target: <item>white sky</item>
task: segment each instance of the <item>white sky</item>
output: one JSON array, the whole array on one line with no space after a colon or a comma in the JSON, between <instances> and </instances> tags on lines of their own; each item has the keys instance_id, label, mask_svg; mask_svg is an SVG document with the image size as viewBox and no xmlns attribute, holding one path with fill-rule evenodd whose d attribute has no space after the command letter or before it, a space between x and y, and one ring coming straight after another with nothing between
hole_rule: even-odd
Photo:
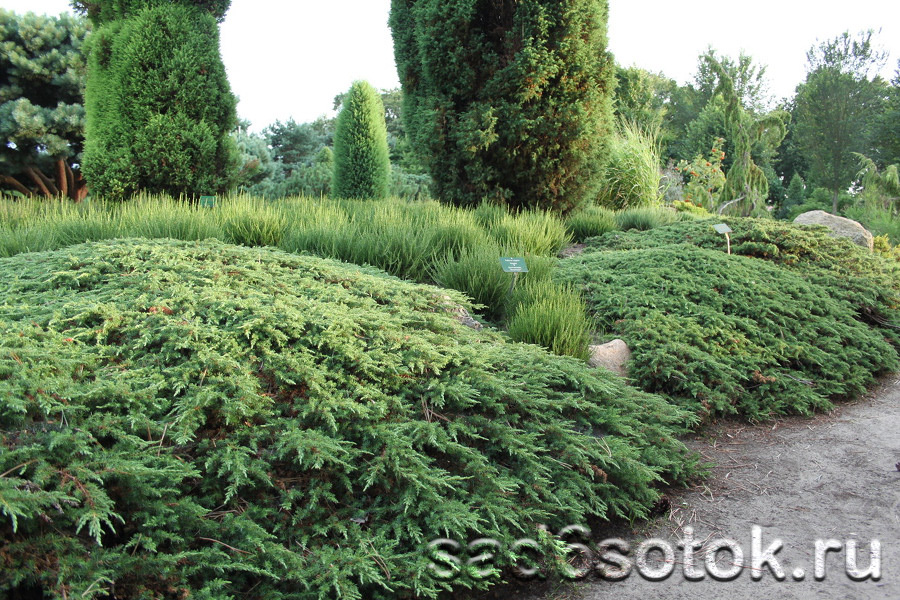
<instances>
[{"instance_id":1,"label":"white sky","mask_svg":"<svg viewBox=\"0 0 900 600\"><path fill-rule=\"evenodd\" d=\"M331 112L334 95L347 90L355 79L365 79L378 88L399 87L387 22L390 0L234 0L222 26L222 55L234 93L239 97L238 113L258 131L277 119L303 122ZM891 79L900 58L900 0L764 0L684 3L674 0L610 0L609 47L623 66L636 65L651 71L660 71L682 84L690 80L696 69L698 55L710 45L722 54L736 57L742 49L766 66L774 99L791 96L796 85L805 78L806 52L817 40L831 39L846 30L882 29L877 41L891 53L882 75ZM70 10L68 0L0 0L0 6L14 11L56 14ZM752 3L752 10L740 8Z\"/></svg>"}]
</instances>

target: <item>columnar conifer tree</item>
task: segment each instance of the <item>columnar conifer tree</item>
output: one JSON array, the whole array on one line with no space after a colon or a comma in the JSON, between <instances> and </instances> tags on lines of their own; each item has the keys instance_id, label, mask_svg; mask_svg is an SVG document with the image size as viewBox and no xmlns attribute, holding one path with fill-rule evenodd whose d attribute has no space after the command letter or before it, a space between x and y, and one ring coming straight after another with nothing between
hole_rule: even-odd
<instances>
[{"instance_id":1,"label":"columnar conifer tree","mask_svg":"<svg viewBox=\"0 0 900 600\"><path fill-rule=\"evenodd\" d=\"M466 205L489 199L517 207L539 207L568 210L594 199L607 152L607 140L613 131L612 106L615 66L606 49L607 0L502 0L494 2L463 0L393 0L390 19L398 71L404 94L403 117L412 145L434 179L436 193L442 200Z\"/></svg>"},{"instance_id":2,"label":"columnar conifer tree","mask_svg":"<svg viewBox=\"0 0 900 600\"><path fill-rule=\"evenodd\" d=\"M390 183L390 165L383 102L373 87L364 81L356 81L350 88L337 119L334 141L334 164L332 194L339 198L384 198L388 195Z\"/></svg>"},{"instance_id":3,"label":"columnar conifer tree","mask_svg":"<svg viewBox=\"0 0 900 600\"><path fill-rule=\"evenodd\" d=\"M236 124L236 100L231 92L219 52L218 26L231 0L94 0L75 3L93 20L96 30L89 42L90 49L86 95L87 118L84 171L93 194L120 198L140 190L190 196L226 191L237 165L234 143L229 134Z\"/></svg>"}]
</instances>

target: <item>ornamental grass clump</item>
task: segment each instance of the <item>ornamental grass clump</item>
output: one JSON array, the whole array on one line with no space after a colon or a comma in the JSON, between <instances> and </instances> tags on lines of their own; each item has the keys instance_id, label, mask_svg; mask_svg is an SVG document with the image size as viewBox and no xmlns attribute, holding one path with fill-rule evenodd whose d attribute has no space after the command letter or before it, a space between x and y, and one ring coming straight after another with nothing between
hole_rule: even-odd
<instances>
[{"instance_id":1,"label":"ornamental grass clump","mask_svg":"<svg viewBox=\"0 0 900 600\"><path fill-rule=\"evenodd\" d=\"M692 417L658 397L626 387L618 378L489 331L474 331L455 320L459 306L471 308L458 292L405 282L373 269L266 248L245 248L217 241L125 240L83 244L61 250L0 259L0 596L26 594L51 598L238 598L352 599L429 598L460 586L488 587L493 580L433 579L424 547L434 538L511 540L537 535L538 523L558 529L591 516L642 518L659 498L658 483L681 481L695 471L696 462L677 439Z\"/></svg>"},{"instance_id":2,"label":"ornamental grass clump","mask_svg":"<svg viewBox=\"0 0 900 600\"><path fill-rule=\"evenodd\" d=\"M582 242L588 238L601 235L618 229L615 213L611 210L596 206L592 206L569 214L565 220L566 227L575 242Z\"/></svg>"},{"instance_id":3,"label":"ornamental grass clump","mask_svg":"<svg viewBox=\"0 0 900 600\"><path fill-rule=\"evenodd\" d=\"M682 220L681 214L675 211L661 206L649 206L630 208L616 212L615 218L618 229L625 231L632 230L645 231L673 223Z\"/></svg>"},{"instance_id":4,"label":"ornamental grass clump","mask_svg":"<svg viewBox=\"0 0 900 600\"><path fill-rule=\"evenodd\" d=\"M610 141L610 154L602 179L602 185L596 200L597 205L616 210L658 204L662 197L660 185L662 176L660 167L661 163L657 131L646 131L634 122L622 121Z\"/></svg>"},{"instance_id":5,"label":"ornamental grass clump","mask_svg":"<svg viewBox=\"0 0 900 600\"><path fill-rule=\"evenodd\" d=\"M738 414L751 419L830 408L832 400L858 395L880 374L899 367L897 351L881 331L864 322L855 303L847 297L846 290L827 277L816 283L804 274L764 260L681 244L622 251L592 251L561 262L559 280L577 286L585 295L589 308L603 330L627 341L633 353L628 373L644 390L664 394L680 404L691 407L701 415Z\"/></svg>"},{"instance_id":6,"label":"ornamental grass clump","mask_svg":"<svg viewBox=\"0 0 900 600\"><path fill-rule=\"evenodd\" d=\"M508 333L516 341L531 343L544 347L556 354L572 356L586 360L588 356L588 346L591 340L591 324L588 318L585 303L579 292L569 285L561 285L549 279L542 279L535 281L526 281L514 290L510 302L509 317L507 321Z\"/></svg>"}]
</instances>

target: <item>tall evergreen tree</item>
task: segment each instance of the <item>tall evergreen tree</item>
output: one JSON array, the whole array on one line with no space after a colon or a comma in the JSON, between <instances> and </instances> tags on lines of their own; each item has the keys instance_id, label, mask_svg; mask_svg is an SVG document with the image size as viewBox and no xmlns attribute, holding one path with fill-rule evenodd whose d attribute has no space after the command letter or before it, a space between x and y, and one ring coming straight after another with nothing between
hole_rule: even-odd
<instances>
[{"instance_id":1,"label":"tall evergreen tree","mask_svg":"<svg viewBox=\"0 0 900 600\"><path fill-rule=\"evenodd\" d=\"M883 165L900 163L900 59L898 59L897 68L890 87L887 91L884 111L876 120L874 136L874 154Z\"/></svg>"},{"instance_id":2,"label":"tall evergreen tree","mask_svg":"<svg viewBox=\"0 0 900 600\"><path fill-rule=\"evenodd\" d=\"M372 86L362 80L353 83L337 118L334 140L334 171L332 187L332 194L339 198L386 198L390 187L390 164L383 104L379 95Z\"/></svg>"},{"instance_id":3,"label":"tall evergreen tree","mask_svg":"<svg viewBox=\"0 0 900 600\"><path fill-rule=\"evenodd\" d=\"M812 48L808 53L809 70L805 82L798 86L795 104L796 134L799 147L808 157L810 165L810 180L832 191L832 211L837 213L839 193L847 189L857 175L858 161L853 152L868 154L872 125L883 108L882 82L877 78L870 80L867 73L880 65L884 55L872 43L873 32L868 31L855 38L846 33Z\"/></svg>"},{"instance_id":4,"label":"tall evergreen tree","mask_svg":"<svg viewBox=\"0 0 900 600\"><path fill-rule=\"evenodd\" d=\"M47 196L63 195L79 201L86 192L78 167L84 140L84 109L82 100L85 78L85 64L82 49L89 27L84 19L65 14L55 17L28 13L22 16L0 8L0 132L0 137L6 142L0 146L0 187L27 195L36 194Z\"/></svg>"},{"instance_id":5,"label":"tall evergreen tree","mask_svg":"<svg viewBox=\"0 0 900 600\"><path fill-rule=\"evenodd\" d=\"M564 0L553 3L539 0L393 0L390 19L399 77L404 91L403 117L412 145L434 179L434 190L440 199L469 206L487 198L516 207L542 207L567 211L594 199L607 154L607 143L613 132L612 107L615 66L606 49L607 0Z\"/></svg>"},{"instance_id":6,"label":"tall evergreen tree","mask_svg":"<svg viewBox=\"0 0 900 600\"><path fill-rule=\"evenodd\" d=\"M237 169L237 153L230 133L236 125L236 100L231 92L219 52L218 24L228 7L229 0L100 0L76 3L98 27L90 41L87 88L85 98L87 117L84 172L94 194L120 198L141 190L190 196L227 191Z\"/></svg>"}]
</instances>

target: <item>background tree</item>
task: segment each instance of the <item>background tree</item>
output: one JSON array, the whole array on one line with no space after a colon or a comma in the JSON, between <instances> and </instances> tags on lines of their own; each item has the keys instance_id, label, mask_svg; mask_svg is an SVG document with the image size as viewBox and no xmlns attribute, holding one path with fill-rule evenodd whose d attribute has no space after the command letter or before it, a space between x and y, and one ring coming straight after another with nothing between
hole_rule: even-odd
<instances>
[{"instance_id":1,"label":"background tree","mask_svg":"<svg viewBox=\"0 0 900 600\"><path fill-rule=\"evenodd\" d=\"M873 143L873 154L882 165L896 164L900 163L900 60L898 60L897 69L891 85L886 91L886 99L883 112L876 118Z\"/></svg>"},{"instance_id":2,"label":"background tree","mask_svg":"<svg viewBox=\"0 0 900 600\"><path fill-rule=\"evenodd\" d=\"M312 122L306 123L296 123L292 118L285 122L277 121L263 130L263 134L267 139L272 153L273 159L289 166L309 164L323 147L332 145L334 132L335 120L321 117Z\"/></svg>"},{"instance_id":3,"label":"background tree","mask_svg":"<svg viewBox=\"0 0 900 600\"><path fill-rule=\"evenodd\" d=\"M706 57L710 70L720 79L714 94L721 95L724 106L724 116L729 135L734 145L733 161L726 174L726 180L720 196L721 207L718 211L723 213L726 209L747 216L761 210L769 192L769 182L763 169L753 160L752 151L754 144L762 143L772 147L778 147L786 133L786 122L789 117L786 113L775 112L759 117L755 116L744 109L732 78L725 68L712 57Z\"/></svg>"},{"instance_id":4,"label":"background tree","mask_svg":"<svg viewBox=\"0 0 900 600\"><path fill-rule=\"evenodd\" d=\"M230 133L236 125L235 99L230 90L219 52L218 24L230 4L227 0L168 1L164 0L101 0L77 3L97 27L89 42L88 78L85 99L87 121L83 171L94 194L121 198L141 190L157 193L192 196L228 191L238 165L236 151Z\"/></svg>"},{"instance_id":5,"label":"background tree","mask_svg":"<svg viewBox=\"0 0 900 600\"><path fill-rule=\"evenodd\" d=\"M837 212L840 191L847 189L856 176L858 164L854 152L869 154L872 125L883 109L884 82L877 77L869 79L869 72L879 70L885 55L872 45L872 30L852 37L846 32L838 37L811 48L807 55L808 73L805 82L798 86L795 104L796 135L799 148L807 157L810 165L809 178L832 192L832 212Z\"/></svg>"},{"instance_id":6,"label":"background tree","mask_svg":"<svg viewBox=\"0 0 900 600\"><path fill-rule=\"evenodd\" d=\"M308 164L296 165L289 175L278 178L272 188L271 192L265 195L271 198L276 199L293 196L302 196L319 197L331 195L334 166L334 156L331 147L324 145Z\"/></svg>"},{"instance_id":7,"label":"background tree","mask_svg":"<svg viewBox=\"0 0 900 600\"><path fill-rule=\"evenodd\" d=\"M565 211L594 200L613 128L612 107L615 69L606 47L607 0L568 0L552 3L535 0L475 2L468 0L392 0L390 19L398 71L404 94L403 116L410 141L433 178L435 192L441 200L469 206L488 198L515 207L543 207Z\"/></svg>"},{"instance_id":8,"label":"background tree","mask_svg":"<svg viewBox=\"0 0 900 600\"><path fill-rule=\"evenodd\" d=\"M783 101L779 109L791 114L791 119L788 125L786 135L777 151L773 166L777 174L782 181L788 182L792 181L795 175L799 175L805 180L809 170L808 159L801 149L797 138L796 105L796 98Z\"/></svg>"},{"instance_id":9,"label":"background tree","mask_svg":"<svg viewBox=\"0 0 900 600\"><path fill-rule=\"evenodd\" d=\"M337 198L383 198L388 195L390 184L390 164L383 105L380 97L373 87L362 80L353 83L337 118L334 140L334 173L331 193Z\"/></svg>"},{"instance_id":10,"label":"background tree","mask_svg":"<svg viewBox=\"0 0 900 600\"><path fill-rule=\"evenodd\" d=\"M802 177L799 173L794 173L786 190L785 198L777 213L778 218L788 218L793 209L804 204L807 198L807 192L805 183Z\"/></svg>"},{"instance_id":11,"label":"background tree","mask_svg":"<svg viewBox=\"0 0 900 600\"><path fill-rule=\"evenodd\" d=\"M646 131L662 130L665 117L667 112L668 96L674 82L661 74L654 74L635 66L626 68L616 66L616 84L614 109L619 122L629 122L637 124Z\"/></svg>"},{"instance_id":12,"label":"background tree","mask_svg":"<svg viewBox=\"0 0 900 600\"><path fill-rule=\"evenodd\" d=\"M669 95L670 99L664 120L664 127L669 133L670 139L669 143L663 150L663 157L668 162L674 162L691 159L696 153L687 138L687 130L689 126L699 115L705 106L706 101L692 84L681 86L672 81Z\"/></svg>"},{"instance_id":13,"label":"background tree","mask_svg":"<svg viewBox=\"0 0 900 600\"><path fill-rule=\"evenodd\" d=\"M265 137L260 134L254 134L249 131L250 123L242 120L232 134L238 153L239 169L235 177L234 184L236 190L243 191L255 195L265 195L269 183L275 175L277 164L273 159Z\"/></svg>"},{"instance_id":14,"label":"background tree","mask_svg":"<svg viewBox=\"0 0 900 600\"><path fill-rule=\"evenodd\" d=\"M32 14L19 15L0 8L0 135L6 142L0 148L0 186L29 196L34 193L46 196L64 195L76 200L82 199L86 192L78 165L83 145L84 127L84 109L82 102L85 74L85 63L81 49L88 33L88 23L82 18L64 14L58 17Z\"/></svg>"}]
</instances>

